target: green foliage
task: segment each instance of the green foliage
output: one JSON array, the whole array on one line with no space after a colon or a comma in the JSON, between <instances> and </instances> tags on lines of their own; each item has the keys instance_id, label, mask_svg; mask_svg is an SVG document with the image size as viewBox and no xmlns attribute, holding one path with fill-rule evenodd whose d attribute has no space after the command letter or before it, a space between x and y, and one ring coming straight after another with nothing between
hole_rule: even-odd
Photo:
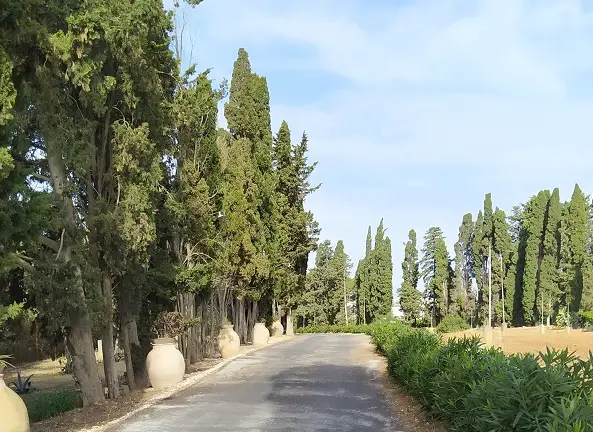
<instances>
[{"instance_id":1,"label":"green foliage","mask_svg":"<svg viewBox=\"0 0 593 432\"><path fill-rule=\"evenodd\" d=\"M438 333L447 333L461 331L469 329L470 327L466 321L461 317L457 315L449 315L444 317L442 321L437 325L436 329Z\"/></svg>"},{"instance_id":2,"label":"green foliage","mask_svg":"<svg viewBox=\"0 0 593 432\"><path fill-rule=\"evenodd\" d=\"M21 375L20 370L17 374L17 380L12 383L13 389L18 395L27 394L37 390L34 386L33 388L31 379L33 374L28 377L24 379Z\"/></svg>"},{"instance_id":3,"label":"green foliage","mask_svg":"<svg viewBox=\"0 0 593 432\"><path fill-rule=\"evenodd\" d=\"M549 350L536 356L530 354L507 356L499 349L482 349L479 337L452 339L445 343L436 335L421 329L412 329L400 324L372 325L368 328L379 351L386 354L388 361L388 370L391 376L422 403L434 416L449 423L453 430L464 431L580 431L593 431L593 356L586 360L577 359L566 350L560 351Z\"/></svg>"},{"instance_id":4,"label":"green foliage","mask_svg":"<svg viewBox=\"0 0 593 432\"><path fill-rule=\"evenodd\" d=\"M589 327L593 326L593 312L587 311L579 311L578 315L579 315L582 324Z\"/></svg>"},{"instance_id":5,"label":"green foliage","mask_svg":"<svg viewBox=\"0 0 593 432\"><path fill-rule=\"evenodd\" d=\"M419 276L419 271L418 252L416 242L416 231L410 230L408 234L408 241L405 246L404 259L402 263L402 283L399 292L399 300L401 309L404 315L404 319L409 322L417 323L420 318L421 304L420 305L421 294L417 287Z\"/></svg>"},{"instance_id":6,"label":"green foliage","mask_svg":"<svg viewBox=\"0 0 593 432\"><path fill-rule=\"evenodd\" d=\"M10 364L7 360L8 360L12 357L11 355L1 354L0 355L0 372L7 366L11 365Z\"/></svg>"},{"instance_id":7,"label":"green foliage","mask_svg":"<svg viewBox=\"0 0 593 432\"><path fill-rule=\"evenodd\" d=\"M449 258L444 236L440 227L430 227L425 236L422 251L422 258L420 262L420 276L424 279L425 293L425 300L436 325L448 312L448 288L450 284L449 262Z\"/></svg>"},{"instance_id":8,"label":"green foliage","mask_svg":"<svg viewBox=\"0 0 593 432\"><path fill-rule=\"evenodd\" d=\"M59 414L73 410L82 406L82 401L79 392L73 389L66 389L58 391L43 391L29 394L22 396L28 411L31 423L37 422L54 417Z\"/></svg>"},{"instance_id":9,"label":"green foliage","mask_svg":"<svg viewBox=\"0 0 593 432\"><path fill-rule=\"evenodd\" d=\"M336 324L332 325L326 324L328 325L312 325L304 327L300 327L295 330L296 333L308 334L325 333L344 333L361 334L365 334L369 332L369 325L345 324Z\"/></svg>"}]
</instances>

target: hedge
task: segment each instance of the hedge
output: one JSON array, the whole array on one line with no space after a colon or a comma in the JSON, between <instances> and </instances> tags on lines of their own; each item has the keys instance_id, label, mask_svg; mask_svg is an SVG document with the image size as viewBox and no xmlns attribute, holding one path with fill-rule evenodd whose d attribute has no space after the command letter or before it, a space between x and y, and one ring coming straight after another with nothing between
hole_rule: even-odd
<instances>
[{"instance_id":1,"label":"hedge","mask_svg":"<svg viewBox=\"0 0 593 432\"><path fill-rule=\"evenodd\" d=\"M580 359L565 350L548 350L544 353L506 356L500 349L485 349L478 336L451 339L445 343L439 335L397 322L372 324L363 328L370 335L379 352L387 357L389 375L421 402L433 416L447 422L453 431L473 431L593 432L593 356L585 360Z\"/></svg>"}]
</instances>

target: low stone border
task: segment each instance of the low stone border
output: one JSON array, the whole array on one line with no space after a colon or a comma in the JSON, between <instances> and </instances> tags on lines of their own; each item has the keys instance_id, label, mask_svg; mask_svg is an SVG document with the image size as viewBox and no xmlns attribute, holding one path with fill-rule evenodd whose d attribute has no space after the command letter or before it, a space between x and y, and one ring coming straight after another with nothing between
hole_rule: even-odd
<instances>
[{"instance_id":1,"label":"low stone border","mask_svg":"<svg viewBox=\"0 0 593 432\"><path fill-rule=\"evenodd\" d=\"M108 422L102 425L99 425L88 428L79 429L78 432L101 432L116 425L141 411L146 409L196 384L209 375L217 371L231 362L248 354L261 350L278 343L288 341L296 336L284 336L270 338L268 344L256 347L244 346L247 350L227 359L221 361L209 369L184 376L184 380L172 387L160 391L145 403L129 412L123 416Z\"/></svg>"}]
</instances>

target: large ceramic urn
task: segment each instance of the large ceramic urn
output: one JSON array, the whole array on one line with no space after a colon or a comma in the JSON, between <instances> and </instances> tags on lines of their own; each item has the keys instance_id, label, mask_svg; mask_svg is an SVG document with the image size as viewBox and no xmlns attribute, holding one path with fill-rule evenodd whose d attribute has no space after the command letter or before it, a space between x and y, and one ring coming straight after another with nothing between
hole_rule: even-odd
<instances>
[{"instance_id":1,"label":"large ceramic urn","mask_svg":"<svg viewBox=\"0 0 593 432\"><path fill-rule=\"evenodd\" d=\"M27 409L22 399L13 390L6 386L0 369L0 429L4 432L28 432L30 431L28 414Z\"/></svg>"},{"instance_id":2,"label":"large ceramic urn","mask_svg":"<svg viewBox=\"0 0 593 432\"><path fill-rule=\"evenodd\" d=\"M234 356L238 354L240 349L240 340L239 335L235 332L233 328L233 324L228 323L223 325L218 338L218 345L222 358L229 358Z\"/></svg>"},{"instance_id":3,"label":"large ceramic urn","mask_svg":"<svg viewBox=\"0 0 593 432\"><path fill-rule=\"evenodd\" d=\"M270 329L271 337L278 337L282 336L284 332L284 328L281 323L280 319L274 321Z\"/></svg>"},{"instance_id":4,"label":"large ceramic urn","mask_svg":"<svg viewBox=\"0 0 593 432\"><path fill-rule=\"evenodd\" d=\"M151 384L154 389L160 389L172 386L182 381L185 371L185 361L181 352L177 349L175 339L171 338L158 338L153 341L153 348L149 353L146 360L146 365L149 378Z\"/></svg>"},{"instance_id":5,"label":"large ceramic urn","mask_svg":"<svg viewBox=\"0 0 593 432\"><path fill-rule=\"evenodd\" d=\"M253 334L253 345L266 345L270 337L270 331L266 328L265 323L256 323L254 327Z\"/></svg>"}]
</instances>

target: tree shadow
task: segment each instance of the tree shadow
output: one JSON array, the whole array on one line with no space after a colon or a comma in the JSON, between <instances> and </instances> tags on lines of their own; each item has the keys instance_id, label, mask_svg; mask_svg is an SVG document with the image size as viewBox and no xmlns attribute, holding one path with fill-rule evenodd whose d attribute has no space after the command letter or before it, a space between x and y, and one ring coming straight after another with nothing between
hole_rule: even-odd
<instances>
[{"instance_id":1,"label":"tree shadow","mask_svg":"<svg viewBox=\"0 0 593 432\"><path fill-rule=\"evenodd\" d=\"M377 372L367 367L320 364L315 364L310 366L289 368L272 377L272 390L267 398L274 405L274 417L264 430L342 431L391 431L398 430L389 402L382 393Z\"/></svg>"}]
</instances>

